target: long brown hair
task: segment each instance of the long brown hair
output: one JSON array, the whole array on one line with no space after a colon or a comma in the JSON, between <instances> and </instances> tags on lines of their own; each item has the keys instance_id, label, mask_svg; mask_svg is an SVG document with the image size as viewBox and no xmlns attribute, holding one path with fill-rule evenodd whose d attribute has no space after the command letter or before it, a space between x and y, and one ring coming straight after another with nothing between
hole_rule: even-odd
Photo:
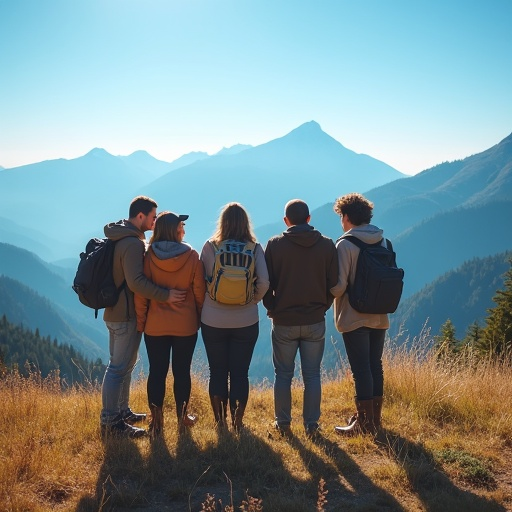
<instances>
[{"instance_id":1,"label":"long brown hair","mask_svg":"<svg viewBox=\"0 0 512 512\"><path fill-rule=\"evenodd\" d=\"M256 242L256 240L248 214L241 204L236 202L232 202L225 205L222 209L217 223L217 227L212 237L212 242L219 243L225 240L234 240L242 242Z\"/></svg>"},{"instance_id":2,"label":"long brown hair","mask_svg":"<svg viewBox=\"0 0 512 512\"><path fill-rule=\"evenodd\" d=\"M150 245L154 242L163 241L168 241L179 242L178 233L179 221L177 224L175 215L169 215L170 211L164 211L159 214L156 219L152 235L149 241Z\"/></svg>"}]
</instances>

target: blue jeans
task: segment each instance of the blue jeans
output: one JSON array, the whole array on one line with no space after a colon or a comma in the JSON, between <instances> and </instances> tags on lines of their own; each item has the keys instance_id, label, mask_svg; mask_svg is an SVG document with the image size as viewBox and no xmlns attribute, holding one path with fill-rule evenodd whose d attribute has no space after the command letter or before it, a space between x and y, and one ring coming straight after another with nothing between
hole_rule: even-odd
<instances>
[{"instance_id":1,"label":"blue jeans","mask_svg":"<svg viewBox=\"0 0 512 512\"><path fill-rule=\"evenodd\" d=\"M316 426L320 417L321 387L320 368L325 346L325 321L310 325L292 326L272 325L272 337L273 359L275 372L274 393L275 418L279 426L288 426L291 422L291 384L294 374L296 353L299 351L301 363L301 369L304 386L303 403L303 421L305 427Z\"/></svg>"},{"instance_id":2,"label":"blue jeans","mask_svg":"<svg viewBox=\"0 0 512 512\"><path fill-rule=\"evenodd\" d=\"M109 347L110 357L103 380L102 389L102 408L100 420L101 424L112 424L121 412L129 408L129 397L132 371L137 361L139 347L141 340L141 333L136 331L136 319L126 322L105 322L109 333Z\"/></svg>"},{"instance_id":3,"label":"blue jeans","mask_svg":"<svg viewBox=\"0 0 512 512\"><path fill-rule=\"evenodd\" d=\"M383 396L383 373L382 358L386 329L378 329L363 327L342 334L349 363L351 368L355 384L356 400L366 400Z\"/></svg>"}]
</instances>

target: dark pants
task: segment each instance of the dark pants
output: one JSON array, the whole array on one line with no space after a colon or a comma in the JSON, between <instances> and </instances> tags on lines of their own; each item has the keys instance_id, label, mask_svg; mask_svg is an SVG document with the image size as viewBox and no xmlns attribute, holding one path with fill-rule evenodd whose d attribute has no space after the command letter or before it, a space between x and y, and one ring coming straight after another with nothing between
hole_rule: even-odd
<instances>
[{"instance_id":1,"label":"dark pants","mask_svg":"<svg viewBox=\"0 0 512 512\"><path fill-rule=\"evenodd\" d=\"M163 406L167 373L168 373L172 348L172 371L174 379L173 389L176 406L176 412L179 419L186 410L191 392L191 384L190 367L197 339L197 333L190 336L152 336L145 334L144 338L147 350L150 368L147 384L148 401L150 405Z\"/></svg>"},{"instance_id":2,"label":"dark pants","mask_svg":"<svg viewBox=\"0 0 512 512\"><path fill-rule=\"evenodd\" d=\"M248 372L253 352L259 333L259 323L240 328L215 328L201 323L201 330L209 364L210 372L209 390L210 396L219 396L223 399L229 399L230 405L234 407L237 402L243 405L247 404L249 392L249 385Z\"/></svg>"},{"instance_id":3,"label":"dark pants","mask_svg":"<svg viewBox=\"0 0 512 512\"><path fill-rule=\"evenodd\" d=\"M343 338L349 363L351 368L355 384L356 396L357 400L366 400L371 399L375 396L383 396L383 374L382 357L386 330L362 327L352 331L343 333Z\"/></svg>"}]
</instances>

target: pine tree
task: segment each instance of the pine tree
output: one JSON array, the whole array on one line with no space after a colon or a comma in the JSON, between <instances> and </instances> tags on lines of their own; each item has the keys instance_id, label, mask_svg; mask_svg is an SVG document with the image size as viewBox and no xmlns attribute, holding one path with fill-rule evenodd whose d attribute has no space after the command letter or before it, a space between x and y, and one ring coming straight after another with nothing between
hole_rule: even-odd
<instances>
[{"instance_id":1,"label":"pine tree","mask_svg":"<svg viewBox=\"0 0 512 512\"><path fill-rule=\"evenodd\" d=\"M483 336L477 347L481 353L503 361L507 361L512 362L512 257L509 261L511 268L505 273L504 290L498 290L493 298L496 306L488 310L489 315L486 319L486 326L483 332Z\"/></svg>"},{"instance_id":2,"label":"pine tree","mask_svg":"<svg viewBox=\"0 0 512 512\"><path fill-rule=\"evenodd\" d=\"M437 352L438 357L442 358L453 355L457 350L457 346L459 342L455 337L456 333L455 327L450 319L446 319L448 320L441 326L439 335L435 337L435 343L434 348Z\"/></svg>"}]
</instances>

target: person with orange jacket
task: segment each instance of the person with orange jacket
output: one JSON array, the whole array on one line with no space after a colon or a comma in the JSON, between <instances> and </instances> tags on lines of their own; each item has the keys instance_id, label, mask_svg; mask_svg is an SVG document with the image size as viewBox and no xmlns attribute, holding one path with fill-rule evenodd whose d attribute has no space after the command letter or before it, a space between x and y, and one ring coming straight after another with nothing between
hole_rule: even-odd
<instances>
[{"instance_id":1,"label":"person with orange jacket","mask_svg":"<svg viewBox=\"0 0 512 512\"><path fill-rule=\"evenodd\" d=\"M140 295L135 295L135 306L137 317L137 330L143 332L149 361L149 374L147 384L148 400L152 418L149 428L150 437L154 438L162 434L163 427L163 410L166 382L172 350L172 371L174 379L174 395L179 428L192 426L198 419L187 412L191 389L190 367L197 340L202 308L205 296L204 270L198 254L191 246L183 241L185 234L185 222L189 215L180 215L167 211L158 215L144 260L144 273L152 282L166 288L187 291L185 300L178 304L163 303L147 299Z\"/></svg>"}]
</instances>

